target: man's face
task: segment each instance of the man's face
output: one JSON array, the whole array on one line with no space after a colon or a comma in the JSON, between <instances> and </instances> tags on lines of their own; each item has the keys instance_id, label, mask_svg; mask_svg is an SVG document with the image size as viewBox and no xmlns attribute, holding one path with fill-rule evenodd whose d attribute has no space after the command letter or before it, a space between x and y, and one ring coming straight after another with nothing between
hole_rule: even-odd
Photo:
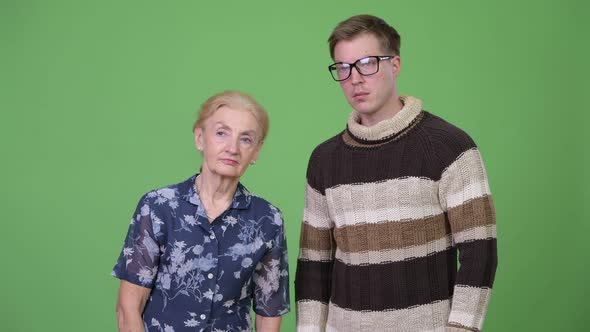
<instances>
[{"instance_id":1,"label":"man's face","mask_svg":"<svg viewBox=\"0 0 590 332\"><path fill-rule=\"evenodd\" d=\"M365 76L358 73L357 69L353 67L349 78L340 82L341 87L349 104L358 112L361 118L373 119L381 121L388 112L395 109L398 98L396 90L396 79L400 69L400 60L397 56L392 59L379 61L379 71L373 75ZM337 64L339 62L352 63L368 56L386 56L394 54L385 54L381 48L377 39L373 34L362 34L351 40L346 40L338 42L334 49L334 60Z\"/></svg>"}]
</instances>

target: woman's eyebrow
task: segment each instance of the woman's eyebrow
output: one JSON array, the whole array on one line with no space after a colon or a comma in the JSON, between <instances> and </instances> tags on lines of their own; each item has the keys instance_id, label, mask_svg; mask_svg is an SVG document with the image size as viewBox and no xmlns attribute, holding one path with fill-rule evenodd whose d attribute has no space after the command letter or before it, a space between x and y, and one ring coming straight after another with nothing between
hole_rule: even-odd
<instances>
[{"instance_id":1,"label":"woman's eyebrow","mask_svg":"<svg viewBox=\"0 0 590 332\"><path fill-rule=\"evenodd\" d=\"M227 129L232 130L232 128L230 127L222 121L218 121L212 124L214 125L213 126L218 128L216 129ZM256 130L252 129L248 129L238 133L240 134L238 135L249 135L256 136Z\"/></svg>"},{"instance_id":2,"label":"woman's eyebrow","mask_svg":"<svg viewBox=\"0 0 590 332\"><path fill-rule=\"evenodd\" d=\"M243 135L245 134L254 136L256 135L256 131L254 130L246 130L242 132L239 134Z\"/></svg>"},{"instance_id":3,"label":"woman's eyebrow","mask_svg":"<svg viewBox=\"0 0 590 332\"><path fill-rule=\"evenodd\" d=\"M222 121L218 121L214 123L213 122L213 126L217 126L225 129L230 129L230 127L223 122Z\"/></svg>"}]
</instances>

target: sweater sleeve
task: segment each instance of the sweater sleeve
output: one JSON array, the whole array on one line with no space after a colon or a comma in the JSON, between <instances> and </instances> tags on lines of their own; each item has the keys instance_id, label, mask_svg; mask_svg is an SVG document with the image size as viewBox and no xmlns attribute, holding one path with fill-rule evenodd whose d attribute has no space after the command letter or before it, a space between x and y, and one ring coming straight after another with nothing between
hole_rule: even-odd
<instances>
[{"instance_id":1,"label":"sweater sleeve","mask_svg":"<svg viewBox=\"0 0 590 332\"><path fill-rule=\"evenodd\" d=\"M459 251L459 261L460 265L455 283L451 310L448 321L448 331L481 331L489 301L497 264L497 249L495 213L486 173L481 156L477 148L473 147L460 154L442 173L439 188L439 198L450 224L453 242Z\"/></svg>"},{"instance_id":2,"label":"sweater sleeve","mask_svg":"<svg viewBox=\"0 0 590 332\"><path fill-rule=\"evenodd\" d=\"M295 285L297 316L297 332L325 331L331 289L332 269L335 251L333 232L334 225L329 215L325 192L320 184L321 180L317 152L312 153L308 167L304 209L300 237L300 249L298 258Z\"/></svg>"}]
</instances>

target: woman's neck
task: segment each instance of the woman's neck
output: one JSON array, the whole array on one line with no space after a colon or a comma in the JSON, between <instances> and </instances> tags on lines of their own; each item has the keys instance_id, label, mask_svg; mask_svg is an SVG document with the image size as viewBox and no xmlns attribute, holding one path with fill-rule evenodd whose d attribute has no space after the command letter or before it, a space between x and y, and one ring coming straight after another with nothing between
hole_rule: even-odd
<instances>
[{"instance_id":1,"label":"woman's neck","mask_svg":"<svg viewBox=\"0 0 590 332\"><path fill-rule=\"evenodd\" d=\"M230 200L232 199L238 184L239 179L235 178L223 177L204 170L197 178L200 192L206 194L210 199L215 200Z\"/></svg>"},{"instance_id":2,"label":"woman's neck","mask_svg":"<svg viewBox=\"0 0 590 332\"><path fill-rule=\"evenodd\" d=\"M237 178L222 177L218 175L203 169L203 172L197 177L195 185L200 199L203 204L210 221L214 219L226 210L230 205L238 185L239 179Z\"/></svg>"}]
</instances>

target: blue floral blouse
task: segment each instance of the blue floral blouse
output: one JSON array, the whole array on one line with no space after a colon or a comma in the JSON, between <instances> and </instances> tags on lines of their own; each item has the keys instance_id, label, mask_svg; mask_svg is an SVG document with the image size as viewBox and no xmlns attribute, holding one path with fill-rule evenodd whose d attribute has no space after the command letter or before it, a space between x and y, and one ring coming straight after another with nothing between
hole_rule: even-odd
<instances>
[{"instance_id":1,"label":"blue floral blouse","mask_svg":"<svg viewBox=\"0 0 590 332\"><path fill-rule=\"evenodd\" d=\"M251 194L239 183L231 206L211 223L207 219L203 206L194 188L196 174L184 182L150 192L142 197L131 221L122 251L111 275L152 290L142 315L146 331L170 332L193 331L252 331L250 311L252 302L256 314L272 317L285 314L290 310L288 272L287 247L282 216L278 209L263 199Z\"/></svg>"}]
</instances>

